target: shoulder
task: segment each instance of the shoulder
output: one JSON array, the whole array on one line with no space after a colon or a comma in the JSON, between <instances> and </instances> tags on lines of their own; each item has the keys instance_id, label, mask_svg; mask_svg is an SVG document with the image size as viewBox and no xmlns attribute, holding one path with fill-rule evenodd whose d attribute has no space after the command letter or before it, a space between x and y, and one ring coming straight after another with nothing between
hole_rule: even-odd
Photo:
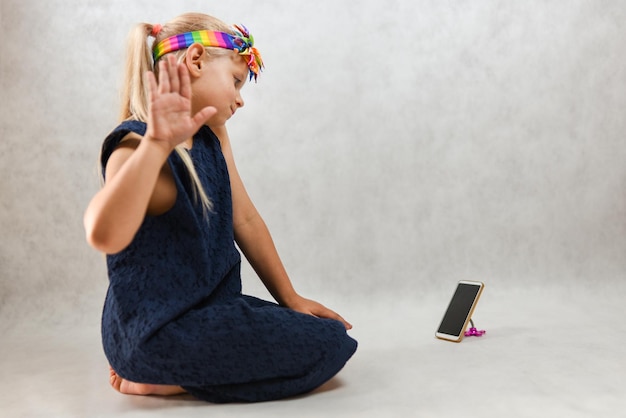
<instances>
[{"instance_id":1,"label":"shoulder","mask_svg":"<svg viewBox=\"0 0 626 418\"><path fill-rule=\"evenodd\" d=\"M141 137L145 134L146 128L146 124L143 122L132 120L122 122L105 138L101 150L100 162L103 170L105 168L111 155L116 151L121 143L132 139L134 141L127 144L125 146L135 143L135 149L138 144Z\"/></svg>"}]
</instances>

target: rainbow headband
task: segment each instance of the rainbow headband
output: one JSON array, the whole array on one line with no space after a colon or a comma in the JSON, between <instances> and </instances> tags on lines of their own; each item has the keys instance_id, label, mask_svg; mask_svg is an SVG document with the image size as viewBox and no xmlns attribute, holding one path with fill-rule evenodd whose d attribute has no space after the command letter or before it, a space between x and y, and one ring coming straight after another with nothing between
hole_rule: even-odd
<instances>
[{"instance_id":1,"label":"rainbow headband","mask_svg":"<svg viewBox=\"0 0 626 418\"><path fill-rule=\"evenodd\" d=\"M223 32L203 30L184 33L169 37L159 42L153 49L153 57L155 62L167 53L187 48L195 43L199 43L206 47L218 47L238 51L239 55L243 56L247 56L247 63L249 70L250 81L252 78L256 81L258 75L264 66L261 56L257 49L253 47L254 43L254 39L245 26L234 25L235 31L235 35Z\"/></svg>"}]
</instances>

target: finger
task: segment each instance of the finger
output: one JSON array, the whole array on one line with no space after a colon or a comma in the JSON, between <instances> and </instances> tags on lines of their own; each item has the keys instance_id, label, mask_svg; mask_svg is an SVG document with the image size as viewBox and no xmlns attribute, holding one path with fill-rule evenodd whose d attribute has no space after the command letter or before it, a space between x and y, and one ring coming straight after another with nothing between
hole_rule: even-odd
<instances>
[{"instance_id":1,"label":"finger","mask_svg":"<svg viewBox=\"0 0 626 418\"><path fill-rule=\"evenodd\" d=\"M168 64L167 59L159 62L159 73L158 88L158 92L162 94L169 92L169 85Z\"/></svg>"},{"instance_id":2,"label":"finger","mask_svg":"<svg viewBox=\"0 0 626 418\"><path fill-rule=\"evenodd\" d=\"M348 330L349 330L353 328L352 324L351 324L344 319L342 317L341 321L344 325L347 331Z\"/></svg>"},{"instance_id":3,"label":"finger","mask_svg":"<svg viewBox=\"0 0 626 418\"><path fill-rule=\"evenodd\" d=\"M154 99L157 94L157 85L155 76L153 72L151 71L147 71L145 75L147 80L148 86L148 98L149 103Z\"/></svg>"},{"instance_id":4,"label":"finger","mask_svg":"<svg viewBox=\"0 0 626 418\"><path fill-rule=\"evenodd\" d=\"M348 330L352 329L352 325L348 322L341 316L337 314L334 314L337 316L332 319L335 319L343 323L343 324L347 331Z\"/></svg>"},{"instance_id":5,"label":"finger","mask_svg":"<svg viewBox=\"0 0 626 418\"><path fill-rule=\"evenodd\" d=\"M169 72L170 88L170 92L178 93L180 89L179 75L179 71L178 67L179 67L174 56L171 56L168 62L169 64Z\"/></svg>"},{"instance_id":6,"label":"finger","mask_svg":"<svg viewBox=\"0 0 626 418\"><path fill-rule=\"evenodd\" d=\"M180 95L186 98L191 98L191 83L188 69L185 65L181 63L178 67L178 74L180 81Z\"/></svg>"},{"instance_id":7,"label":"finger","mask_svg":"<svg viewBox=\"0 0 626 418\"><path fill-rule=\"evenodd\" d=\"M211 117L217 112L217 108L210 106L206 107L198 112L193 116L192 121L195 126L196 131Z\"/></svg>"},{"instance_id":8,"label":"finger","mask_svg":"<svg viewBox=\"0 0 626 418\"><path fill-rule=\"evenodd\" d=\"M346 321L343 317L336 312L330 309L327 308L323 308L325 309L313 313L317 316L336 320L344 324L345 328L348 329L348 330L352 328L352 325Z\"/></svg>"}]
</instances>

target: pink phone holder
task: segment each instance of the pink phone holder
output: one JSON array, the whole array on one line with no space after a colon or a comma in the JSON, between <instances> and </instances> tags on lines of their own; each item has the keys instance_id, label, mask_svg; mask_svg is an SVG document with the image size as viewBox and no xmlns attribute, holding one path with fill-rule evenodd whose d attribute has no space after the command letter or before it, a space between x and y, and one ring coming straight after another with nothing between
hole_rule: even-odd
<instances>
[{"instance_id":1,"label":"pink phone holder","mask_svg":"<svg viewBox=\"0 0 626 418\"><path fill-rule=\"evenodd\" d=\"M472 319L470 319L470 326L469 330L465 331L464 335L467 336L474 336L479 337L483 336L486 332L485 330L479 330L475 327Z\"/></svg>"}]
</instances>

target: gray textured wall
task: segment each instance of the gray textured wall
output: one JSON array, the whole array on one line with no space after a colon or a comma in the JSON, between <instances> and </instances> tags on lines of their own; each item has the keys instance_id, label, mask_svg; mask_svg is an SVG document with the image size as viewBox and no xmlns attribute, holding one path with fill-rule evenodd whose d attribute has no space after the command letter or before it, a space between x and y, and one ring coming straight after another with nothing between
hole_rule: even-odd
<instances>
[{"instance_id":1,"label":"gray textured wall","mask_svg":"<svg viewBox=\"0 0 626 418\"><path fill-rule=\"evenodd\" d=\"M0 144L0 321L7 323L20 318L52 319L68 312L77 317L97 315L107 284L103 258L84 243L81 213L98 186L95 165L101 140L115 125L125 37L132 24L139 21L162 22L185 11L205 11L230 22L244 22L251 30L268 66L257 83L244 88L246 107L230 124L238 165L251 194L268 223L297 288L313 297L351 301L372 300L377 295L418 301L430 291L448 290L457 279L482 279L493 289L576 284L610 286L626 278L626 3L620 0L506 1L487 0L313 1L181 1L156 3L152 1L2 0L0 8L1 139ZM246 265L244 287L252 293L263 294Z\"/></svg>"}]
</instances>

